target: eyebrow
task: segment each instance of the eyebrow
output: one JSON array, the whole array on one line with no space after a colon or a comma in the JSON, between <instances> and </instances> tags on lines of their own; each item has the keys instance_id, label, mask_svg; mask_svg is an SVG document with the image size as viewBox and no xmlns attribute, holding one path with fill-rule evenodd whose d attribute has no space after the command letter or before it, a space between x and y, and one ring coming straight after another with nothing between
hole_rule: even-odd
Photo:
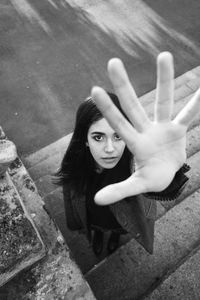
<instances>
[{"instance_id":1,"label":"eyebrow","mask_svg":"<svg viewBox=\"0 0 200 300\"><path fill-rule=\"evenodd\" d=\"M91 132L91 135L99 134L104 135L106 133L96 131L95 132Z\"/></svg>"}]
</instances>

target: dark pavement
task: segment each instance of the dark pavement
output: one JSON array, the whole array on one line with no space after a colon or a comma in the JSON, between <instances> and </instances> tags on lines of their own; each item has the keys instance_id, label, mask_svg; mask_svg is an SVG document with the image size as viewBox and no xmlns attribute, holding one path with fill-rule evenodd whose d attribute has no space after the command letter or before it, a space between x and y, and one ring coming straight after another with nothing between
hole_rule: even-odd
<instances>
[{"instance_id":1,"label":"dark pavement","mask_svg":"<svg viewBox=\"0 0 200 300\"><path fill-rule=\"evenodd\" d=\"M22 0L0 0L0 31L1 35L0 48L0 96L1 124L10 140L16 143L18 151L22 158L53 142L72 131L75 112L79 103L90 93L90 89L94 84L103 86L107 89L111 88L106 72L106 64L109 58L117 56L123 60L139 97L140 96L155 88L155 58L160 51L169 50L174 54L176 77L199 65L200 57L200 17L200 2L196 0L183 0L113 1L106 1ZM76 2L76 7L72 4Z\"/></svg>"}]
</instances>

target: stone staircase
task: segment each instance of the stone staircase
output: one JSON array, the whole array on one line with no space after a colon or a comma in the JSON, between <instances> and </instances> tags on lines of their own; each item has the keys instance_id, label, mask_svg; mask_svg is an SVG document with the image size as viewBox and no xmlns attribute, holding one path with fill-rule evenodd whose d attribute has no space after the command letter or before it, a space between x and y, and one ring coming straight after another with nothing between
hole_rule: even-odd
<instances>
[{"instance_id":1,"label":"stone staircase","mask_svg":"<svg viewBox=\"0 0 200 300\"><path fill-rule=\"evenodd\" d=\"M200 254L200 114L197 119L192 123L188 132L187 150L188 158L188 163L191 167L189 174L190 180L184 191L175 202L158 202L158 216L155 228L155 235L154 254L150 255L134 240L127 236L122 237L119 249L108 257L105 250L99 258L95 257L85 237L76 233L71 232L66 226L63 201L61 188L54 185L51 180L51 176L59 166L69 140L70 134L24 159L24 163L36 185L45 203L46 208L59 227L74 258L92 289L97 299L104 300L148 299L152 300L173 299L200 300L200 270L199 266ZM194 93L200 85L200 66L175 79L175 112L176 114ZM139 98L151 117L153 113L153 103L155 96L155 90Z\"/></svg>"}]
</instances>

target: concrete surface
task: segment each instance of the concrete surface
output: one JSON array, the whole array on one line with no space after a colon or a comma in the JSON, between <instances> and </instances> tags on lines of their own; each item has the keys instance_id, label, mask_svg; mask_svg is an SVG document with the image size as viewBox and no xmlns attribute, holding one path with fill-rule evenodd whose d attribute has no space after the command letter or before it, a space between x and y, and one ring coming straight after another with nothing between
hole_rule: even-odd
<instances>
[{"instance_id":1,"label":"concrete surface","mask_svg":"<svg viewBox=\"0 0 200 300\"><path fill-rule=\"evenodd\" d=\"M150 296L145 299L148 300L167 300L171 299L176 300L180 300L184 299L191 300L199 300L200 296L200 279L199 281L200 275L200 270L199 266L200 256L200 251L199 246L196 253L192 253L190 257L173 273L155 290L153 292Z\"/></svg>"},{"instance_id":2,"label":"concrete surface","mask_svg":"<svg viewBox=\"0 0 200 300\"><path fill-rule=\"evenodd\" d=\"M21 300L26 299L41 300L45 299L54 300L71 300L75 299L94 300L95 298L89 286L76 264L71 253L62 236L59 230L48 214L44 207L44 203L41 198L34 183L28 174L26 169L18 157L12 164L8 170L7 176L10 184L16 190L12 193L10 189L10 197L16 197L20 198L20 202L38 233L43 247L39 251L36 247L32 247L32 251L28 258L24 257L17 271L15 263L10 269L10 277L3 278L4 282L0 279L0 285L9 280L7 283L0 287L0 300ZM0 178L1 198L3 194L2 189L2 183L3 179ZM0 127L0 132L5 136ZM7 239L4 235L1 239ZM27 234L25 230L22 234ZM16 260L20 257L16 256ZM0 277L5 274L0 274Z\"/></svg>"},{"instance_id":3,"label":"concrete surface","mask_svg":"<svg viewBox=\"0 0 200 300\"><path fill-rule=\"evenodd\" d=\"M0 7L0 31L1 35L0 50L0 96L1 123L10 139L16 143L21 158L26 156L57 140L72 131L75 113L77 106L90 92L91 87L95 84L101 85L108 89L112 89L106 74L106 64L109 58L116 56L121 57L127 68L139 97L155 88L155 57L160 51L169 50L174 54L176 77L199 65L200 54L199 49L199 34L200 20L199 16L200 4L198 0L173 0L145 0L114 0L106 1L76 0L1 0Z\"/></svg>"}]
</instances>

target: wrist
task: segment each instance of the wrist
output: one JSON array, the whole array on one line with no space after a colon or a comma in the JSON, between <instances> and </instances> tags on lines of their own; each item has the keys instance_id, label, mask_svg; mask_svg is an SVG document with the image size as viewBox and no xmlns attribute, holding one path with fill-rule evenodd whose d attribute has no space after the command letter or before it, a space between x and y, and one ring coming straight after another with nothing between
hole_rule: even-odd
<instances>
[{"instance_id":1,"label":"wrist","mask_svg":"<svg viewBox=\"0 0 200 300\"><path fill-rule=\"evenodd\" d=\"M172 181L167 188L160 192L154 192L144 193L145 197L150 198L155 200L164 201L171 201L176 199L181 193L185 187L189 179L185 174L186 173L190 170L190 166L186 164L184 164L176 173Z\"/></svg>"}]
</instances>

